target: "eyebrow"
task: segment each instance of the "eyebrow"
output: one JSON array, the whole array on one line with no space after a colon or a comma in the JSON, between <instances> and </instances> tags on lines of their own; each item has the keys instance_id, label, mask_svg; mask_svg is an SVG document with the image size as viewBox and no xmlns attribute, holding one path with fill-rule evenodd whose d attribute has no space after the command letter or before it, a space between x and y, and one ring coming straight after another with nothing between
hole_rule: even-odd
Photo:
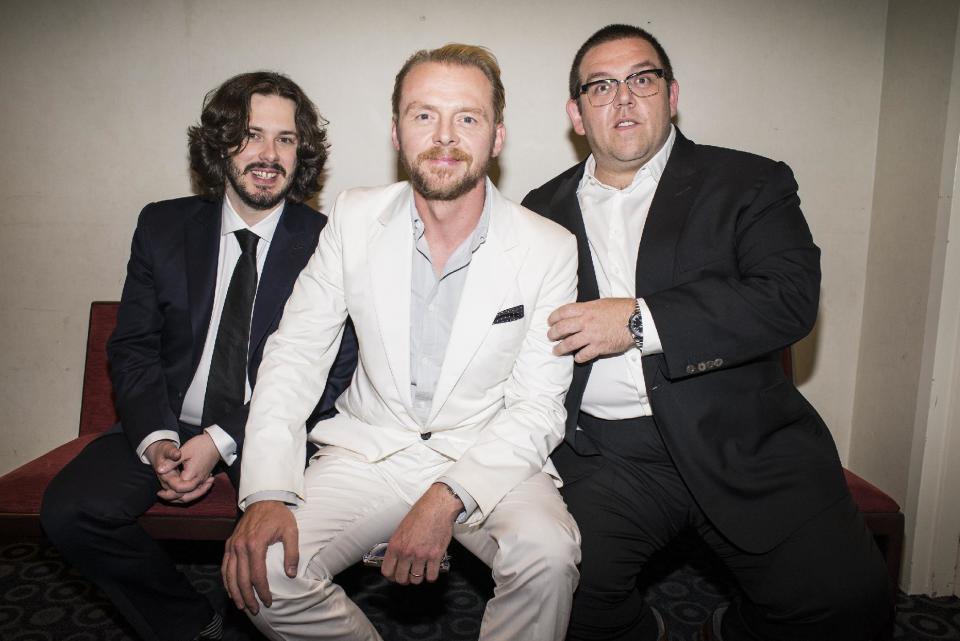
<instances>
[{"instance_id":1,"label":"eyebrow","mask_svg":"<svg viewBox=\"0 0 960 641\"><path fill-rule=\"evenodd\" d=\"M283 130L277 133L278 136L292 136L297 137L298 133L294 130ZM252 126L248 126L248 130L255 131L261 133L265 132L262 127Z\"/></svg>"},{"instance_id":2,"label":"eyebrow","mask_svg":"<svg viewBox=\"0 0 960 641\"><path fill-rule=\"evenodd\" d=\"M633 70L629 73L634 73L638 71L642 71L646 69L651 69L658 68L655 62L647 60L633 64L629 69ZM585 78L582 84L586 84L594 80L603 79L610 79L614 77L611 72L603 71L598 71L591 74Z\"/></svg>"},{"instance_id":3,"label":"eyebrow","mask_svg":"<svg viewBox=\"0 0 960 641\"><path fill-rule=\"evenodd\" d=\"M415 101L409 104L404 111L402 115L406 115L413 111L419 109L423 109L438 112L442 110L438 107L432 104ZM481 107L469 107L458 105L452 110L456 113L466 113L477 114L482 116L486 116L486 110Z\"/></svg>"}]
</instances>

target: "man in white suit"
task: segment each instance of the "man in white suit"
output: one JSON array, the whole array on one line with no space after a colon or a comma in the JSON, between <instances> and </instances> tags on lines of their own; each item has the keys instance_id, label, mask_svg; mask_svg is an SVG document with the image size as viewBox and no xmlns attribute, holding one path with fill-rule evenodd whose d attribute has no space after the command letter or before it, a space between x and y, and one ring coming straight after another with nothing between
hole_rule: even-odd
<instances>
[{"instance_id":1,"label":"man in white suit","mask_svg":"<svg viewBox=\"0 0 960 641\"><path fill-rule=\"evenodd\" d=\"M232 599L270 639L380 639L375 629L332 579L378 543L388 541L382 574L401 584L436 580L447 544L453 536L491 567L497 587L482 620L480 639L550 641L564 638L579 559L579 533L558 492L548 455L564 435L564 396L572 375L572 358L554 356L547 334L549 313L576 298L576 240L560 227L503 198L486 176L488 164L502 149L504 92L495 58L485 49L466 45L451 45L413 55L397 75L393 96L393 141L411 181L385 187L349 190L339 196L317 250L299 278L277 332L266 347L248 421L239 495L245 514L226 548L222 575ZM308 438L321 448L304 472L304 421L322 389L349 313L360 343L359 365L350 386L337 402L338 415L314 428Z\"/></svg>"}]
</instances>

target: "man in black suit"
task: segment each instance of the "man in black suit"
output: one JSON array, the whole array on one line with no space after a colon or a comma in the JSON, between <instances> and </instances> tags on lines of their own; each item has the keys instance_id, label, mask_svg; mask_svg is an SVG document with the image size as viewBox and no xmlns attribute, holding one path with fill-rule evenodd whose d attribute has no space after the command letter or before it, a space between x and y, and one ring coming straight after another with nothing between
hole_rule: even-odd
<instances>
[{"instance_id":1,"label":"man in black suit","mask_svg":"<svg viewBox=\"0 0 960 641\"><path fill-rule=\"evenodd\" d=\"M232 77L206 98L200 124L189 129L189 158L201 196L149 204L142 210L134 236L116 327L108 346L119 424L89 445L56 476L45 495L40 517L47 535L67 559L101 587L144 640L220 639L221 617L175 568L172 561L136 521L159 499L186 504L204 495L212 486L215 467L224 467L236 487L249 399L266 339L277 327L288 295L317 243L326 218L303 203L319 190L319 176L326 158L325 125L311 101L295 83L278 73L258 72ZM348 384L356 361L356 344L346 336L312 421L332 411L334 401Z\"/></svg>"},{"instance_id":2,"label":"man in black suit","mask_svg":"<svg viewBox=\"0 0 960 641\"><path fill-rule=\"evenodd\" d=\"M785 377L780 364L780 351L805 336L815 323L820 283L819 256L799 207L796 184L787 165L742 152L693 144L674 127L679 88L664 50L652 35L636 27L610 24L587 40L573 59L567 108L574 130L587 138L592 156L529 194L522 204L566 226L579 238L579 301L556 309L549 320L557 354L574 352L577 365L567 400L567 438L552 457L566 484L562 492L582 531L582 566L568 638L572 640L666 639L662 618L645 605L636 580L648 558L686 528L693 528L733 572L744 596L727 610L716 612L704 626L704 639L791 641L867 641L893 612L884 564L847 491L833 438L816 412ZM740 70L721 70L732 89L746 80Z\"/></svg>"}]
</instances>

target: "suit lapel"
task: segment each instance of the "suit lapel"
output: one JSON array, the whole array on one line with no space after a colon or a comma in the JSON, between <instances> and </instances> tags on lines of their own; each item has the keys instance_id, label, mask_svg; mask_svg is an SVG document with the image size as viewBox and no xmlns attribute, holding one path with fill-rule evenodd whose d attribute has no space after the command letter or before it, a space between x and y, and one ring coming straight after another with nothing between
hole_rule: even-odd
<instances>
[{"instance_id":1,"label":"suit lapel","mask_svg":"<svg viewBox=\"0 0 960 641\"><path fill-rule=\"evenodd\" d=\"M413 240L410 212L413 191L407 186L400 190L392 202L386 203L383 212L372 227L369 241L368 260L372 303L375 309L384 351L400 398L408 407L410 403L410 298Z\"/></svg>"},{"instance_id":2,"label":"suit lapel","mask_svg":"<svg viewBox=\"0 0 960 641\"><path fill-rule=\"evenodd\" d=\"M490 189L488 196L493 198L488 236L485 242L473 255L451 332L434 396L428 424L435 419L460 378L493 326L493 321L510 289L509 284L514 283L523 258L523 248L517 244L509 209L511 205L503 200L495 189Z\"/></svg>"},{"instance_id":3,"label":"suit lapel","mask_svg":"<svg viewBox=\"0 0 960 641\"><path fill-rule=\"evenodd\" d=\"M559 187L555 192L548 209L555 221L562 225L576 236L578 249L578 302L590 301L599 298L599 292L590 249L577 194L577 189L584 172L585 162L581 162L577 168Z\"/></svg>"},{"instance_id":4,"label":"suit lapel","mask_svg":"<svg viewBox=\"0 0 960 641\"><path fill-rule=\"evenodd\" d=\"M220 203L203 202L201 206L186 225L184 241L188 298L193 344L191 371L195 371L201 356L211 316L214 296L217 270L217 259L219 255Z\"/></svg>"},{"instance_id":5,"label":"suit lapel","mask_svg":"<svg viewBox=\"0 0 960 641\"><path fill-rule=\"evenodd\" d=\"M672 286L675 278L676 248L688 214L699 190L699 184L696 171L694 145L677 130L675 143L651 204L638 250L636 278L636 297L643 297Z\"/></svg>"},{"instance_id":6,"label":"suit lapel","mask_svg":"<svg viewBox=\"0 0 960 641\"><path fill-rule=\"evenodd\" d=\"M258 287L252 318L249 351L251 356L259 350L274 320L282 311L291 283L299 275L300 268L305 262L303 255L313 249L309 244L310 235L303 224L302 213L296 203L288 202L273 235ZM249 362L253 371L253 357ZM251 370L250 375L252 381L255 375ZM315 215L311 212L307 215Z\"/></svg>"}]
</instances>

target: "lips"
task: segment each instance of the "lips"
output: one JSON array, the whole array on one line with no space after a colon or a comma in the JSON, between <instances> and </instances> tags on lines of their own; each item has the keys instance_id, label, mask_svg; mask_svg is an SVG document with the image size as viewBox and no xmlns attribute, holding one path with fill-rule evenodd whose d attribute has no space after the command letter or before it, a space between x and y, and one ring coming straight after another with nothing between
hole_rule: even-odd
<instances>
[{"instance_id":1,"label":"lips","mask_svg":"<svg viewBox=\"0 0 960 641\"><path fill-rule=\"evenodd\" d=\"M258 182L272 182L281 176L286 176L286 172L282 166L278 164L264 164L261 163L248 165L243 172L249 174Z\"/></svg>"},{"instance_id":2,"label":"lips","mask_svg":"<svg viewBox=\"0 0 960 641\"><path fill-rule=\"evenodd\" d=\"M615 128L620 129L634 126L638 124L637 121L630 119L624 119L616 122L614 129Z\"/></svg>"}]
</instances>

